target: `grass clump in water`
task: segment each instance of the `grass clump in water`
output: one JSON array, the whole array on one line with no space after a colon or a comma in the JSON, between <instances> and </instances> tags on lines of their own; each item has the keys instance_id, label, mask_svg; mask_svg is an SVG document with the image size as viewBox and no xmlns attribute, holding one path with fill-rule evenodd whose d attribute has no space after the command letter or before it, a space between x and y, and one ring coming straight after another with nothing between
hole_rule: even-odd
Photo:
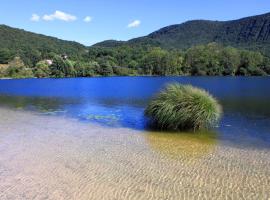
<instances>
[{"instance_id":1,"label":"grass clump in water","mask_svg":"<svg viewBox=\"0 0 270 200\"><path fill-rule=\"evenodd\" d=\"M190 85L183 85L174 83L176 84L170 84L160 93L152 100L148 106L145 111L145 115L150 119L155 128L162 130L171 130L175 131L184 130L197 130L208 129L216 125L221 117L222 111L221 107L217 100L207 92L205 90L194 87Z\"/></svg>"}]
</instances>

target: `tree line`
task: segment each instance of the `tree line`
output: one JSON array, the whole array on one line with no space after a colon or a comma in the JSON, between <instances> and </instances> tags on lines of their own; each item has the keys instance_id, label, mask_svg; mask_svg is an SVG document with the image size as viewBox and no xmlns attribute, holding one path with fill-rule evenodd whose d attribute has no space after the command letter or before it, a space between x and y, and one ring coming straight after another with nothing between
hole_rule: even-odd
<instances>
[{"instance_id":1,"label":"tree line","mask_svg":"<svg viewBox=\"0 0 270 200\"><path fill-rule=\"evenodd\" d=\"M166 50L159 47L154 47L149 45L139 46L133 46L123 45L116 47L109 48L103 47L93 47L89 48L85 51L81 51L76 54L67 54L63 50L63 56L57 53L33 49L22 50L14 52L8 49L0 49L0 77L7 77L21 78L30 77L36 77L40 78L45 77L81 77L104 76L126 76L147 75L158 76L181 75L210 76L261 76L270 74L270 59L258 52L238 49L232 47L224 46L215 43L211 43L206 45L201 45L192 47L184 51L174 49Z\"/></svg>"}]
</instances>

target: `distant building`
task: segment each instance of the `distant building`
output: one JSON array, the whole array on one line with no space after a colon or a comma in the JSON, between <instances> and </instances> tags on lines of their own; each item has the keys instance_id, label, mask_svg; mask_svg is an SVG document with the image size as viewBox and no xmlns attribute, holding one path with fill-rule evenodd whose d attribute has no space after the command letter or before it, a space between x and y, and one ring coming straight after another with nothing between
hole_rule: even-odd
<instances>
[{"instance_id":1,"label":"distant building","mask_svg":"<svg viewBox=\"0 0 270 200\"><path fill-rule=\"evenodd\" d=\"M62 59L67 60L68 58L69 57L65 54L63 54L61 55Z\"/></svg>"},{"instance_id":2,"label":"distant building","mask_svg":"<svg viewBox=\"0 0 270 200\"><path fill-rule=\"evenodd\" d=\"M49 65L52 65L53 64L53 60L48 59L44 61Z\"/></svg>"}]
</instances>

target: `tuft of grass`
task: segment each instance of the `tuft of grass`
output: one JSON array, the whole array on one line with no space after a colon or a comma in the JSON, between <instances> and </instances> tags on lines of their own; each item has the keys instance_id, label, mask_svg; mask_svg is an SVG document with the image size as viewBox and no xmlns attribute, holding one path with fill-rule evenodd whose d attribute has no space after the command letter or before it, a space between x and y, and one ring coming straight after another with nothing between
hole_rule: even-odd
<instances>
[{"instance_id":1,"label":"tuft of grass","mask_svg":"<svg viewBox=\"0 0 270 200\"><path fill-rule=\"evenodd\" d=\"M174 83L175 84L170 84L151 101L147 107L145 111L145 115L149 118L152 124L156 128L163 130L171 130L175 131L184 130L197 130L208 129L216 125L219 121L222 113L222 109L220 105L216 99L206 91L195 87L190 85L185 85Z\"/></svg>"}]
</instances>

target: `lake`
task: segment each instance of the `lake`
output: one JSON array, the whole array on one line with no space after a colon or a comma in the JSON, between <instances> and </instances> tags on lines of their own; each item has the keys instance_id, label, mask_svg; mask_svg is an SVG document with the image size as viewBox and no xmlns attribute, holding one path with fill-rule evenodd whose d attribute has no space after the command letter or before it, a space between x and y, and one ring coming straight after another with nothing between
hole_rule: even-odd
<instances>
[{"instance_id":1,"label":"lake","mask_svg":"<svg viewBox=\"0 0 270 200\"><path fill-rule=\"evenodd\" d=\"M266 199L270 197L270 92L269 88L270 78L266 77L107 77L103 78L36 79L0 80L0 154L0 173L1 177L0 194L1 199L41 198L58 199L175 199L194 199L209 198L222 199L226 198L247 199ZM147 129L147 119L143 116L144 109L151 98L167 84L172 82L177 82L185 84L191 84L205 89L215 96L223 107L224 114L219 126L209 132L201 134L183 133L179 134L155 132Z\"/></svg>"}]
</instances>

